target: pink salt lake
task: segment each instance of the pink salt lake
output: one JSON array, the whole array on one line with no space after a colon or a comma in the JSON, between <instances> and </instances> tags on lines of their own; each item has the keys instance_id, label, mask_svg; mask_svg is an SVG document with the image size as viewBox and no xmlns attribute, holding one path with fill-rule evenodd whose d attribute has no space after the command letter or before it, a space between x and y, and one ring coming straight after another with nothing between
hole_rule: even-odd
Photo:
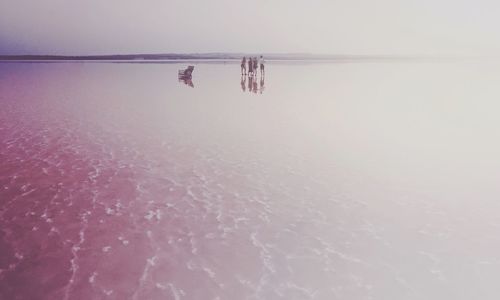
<instances>
[{"instance_id":1,"label":"pink salt lake","mask_svg":"<svg viewBox=\"0 0 500 300\"><path fill-rule=\"evenodd\" d=\"M497 64L480 62L449 62L378 61L334 63L268 63L265 81L258 77L255 94L241 81L238 63L196 63L192 87L177 80L177 71L187 64L34 63L0 63L0 299L383 299L498 299L500 270L500 187L500 117L500 72Z\"/></svg>"}]
</instances>

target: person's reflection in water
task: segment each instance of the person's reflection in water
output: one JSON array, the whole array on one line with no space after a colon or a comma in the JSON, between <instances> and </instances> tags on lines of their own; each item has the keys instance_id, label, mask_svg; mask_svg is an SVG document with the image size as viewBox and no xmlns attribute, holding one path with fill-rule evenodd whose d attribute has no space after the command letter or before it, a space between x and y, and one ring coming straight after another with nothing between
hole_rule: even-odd
<instances>
[{"instance_id":1,"label":"person's reflection in water","mask_svg":"<svg viewBox=\"0 0 500 300\"><path fill-rule=\"evenodd\" d=\"M249 92L252 92L253 87L253 83L254 79L253 76L248 76L249 81L248 82L248 88Z\"/></svg>"},{"instance_id":2,"label":"person's reflection in water","mask_svg":"<svg viewBox=\"0 0 500 300\"><path fill-rule=\"evenodd\" d=\"M258 89L258 85L257 78L256 76L253 81L253 86L252 91L255 93L257 93Z\"/></svg>"},{"instance_id":3,"label":"person's reflection in water","mask_svg":"<svg viewBox=\"0 0 500 300\"><path fill-rule=\"evenodd\" d=\"M260 94L262 94L265 88L264 83L265 83L264 76L261 76L260 83Z\"/></svg>"},{"instance_id":4,"label":"person's reflection in water","mask_svg":"<svg viewBox=\"0 0 500 300\"><path fill-rule=\"evenodd\" d=\"M192 78L190 77L179 77L179 82L182 82L187 85L193 88L194 88L194 83L193 85Z\"/></svg>"},{"instance_id":5,"label":"person's reflection in water","mask_svg":"<svg viewBox=\"0 0 500 300\"><path fill-rule=\"evenodd\" d=\"M241 78L241 87L243 92L247 91L246 90L246 75L242 75Z\"/></svg>"}]
</instances>

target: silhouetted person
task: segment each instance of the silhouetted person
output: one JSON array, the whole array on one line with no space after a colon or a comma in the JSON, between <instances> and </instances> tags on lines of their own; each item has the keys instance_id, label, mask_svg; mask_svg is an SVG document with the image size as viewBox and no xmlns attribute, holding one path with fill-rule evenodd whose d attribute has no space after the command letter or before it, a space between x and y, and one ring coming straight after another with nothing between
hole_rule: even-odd
<instances>
[{"instance_id":1,"label":"silhouetted person","mask_svg":"<svg viewBox=\"0 0 500 300\"><path fill-rule=\"evenodd\" d=\"M259 61L260 66L260 70L261 76L264 76L265 72L264 67L265 69L264 63L265 65L265 62L262 55L261 54Z\"/></svg>"},{"instance_id":2,"label":"silhouetted person","mask_svg":"<svg viewBox=\"0 0 500 300\"><path fill-rule=\"evenodd\" d=\"M255 56L253 59L253 65L254 75L257 75L256 72L258 69L258 64L257 59Z\"/></svg>"},{"instance_id":3,"label":"silhouetted person","mask_svg":"<svg viewBox=\"0 0 500 300\"><path fill-rule=\"evenodd\" d=\"M246 57L243 57L242 61L241 62L241 73L242 75L246 75Z\"/></svg>"},{"instance_id":4,"label":"silhouetted person","mask_svg":"<svg viewBox=\"0 0 500 300\"><path fill-rule=\"evenodd\" d=\"M254 72L253 69L253 65L252 58L249 57L248 60L248 73L249 77L251 74L252 76Z\"/></svg>"}]
</instances>

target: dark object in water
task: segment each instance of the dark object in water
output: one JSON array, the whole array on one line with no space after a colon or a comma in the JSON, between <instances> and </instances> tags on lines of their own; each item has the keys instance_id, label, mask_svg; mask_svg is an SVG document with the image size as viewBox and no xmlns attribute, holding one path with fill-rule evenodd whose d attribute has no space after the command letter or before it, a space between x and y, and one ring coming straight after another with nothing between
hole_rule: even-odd
<instances>
[{"instance_id":1,"label":"dark object in water","mask_svg":"<svg viewBox=\"0 0 500 300\"><path fill-rule=\"evenodd\" d=\"M187 68L183 70L179 70L178 73L179 78L183 78L182 79L186 78L190 78L192 77L192 73L194 69L194 66L188 66Z\"/></svg>"},{"instance_id":2,"label":"dark object in water","mask_svg":"<svg viewBox=\"0 0 500 300\"><path fill-rule=\"evenodd\" d=\"M180 75L178 79L180 83L181 82L182 82L187 85L193 88L194 88L194 84L193 84L191 76L189 77L180 77Z\"/></svg>"}]
</instances>

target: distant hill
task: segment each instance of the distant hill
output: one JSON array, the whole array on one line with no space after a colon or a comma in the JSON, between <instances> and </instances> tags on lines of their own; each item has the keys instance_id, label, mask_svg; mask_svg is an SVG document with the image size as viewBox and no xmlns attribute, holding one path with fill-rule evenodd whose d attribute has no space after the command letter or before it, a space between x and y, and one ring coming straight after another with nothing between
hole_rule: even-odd
<instances>
[{"instance_id":1,"label":"distant hill","mask_svg":"<svg viewBox=\"0 0 500 300\"><path fill-rule=\"evenodd\" d=\"M276 53L265 53L261 54L243 53L195 53L193 54L131 54L109 55L96 55L76 56L54 55L0 55L0 60L7 61L43 61L48 60L55 61L59 60L63 61L67 60L74 61L98 61L102 60L109 61L153 60L238 60L245 56L258 57L262 54L265 59L272 60L362 60L385 59L414 59L419 57L411 57L384 55L323 55L303 53L282 54Z\"/></svg>"}]
</instances>

